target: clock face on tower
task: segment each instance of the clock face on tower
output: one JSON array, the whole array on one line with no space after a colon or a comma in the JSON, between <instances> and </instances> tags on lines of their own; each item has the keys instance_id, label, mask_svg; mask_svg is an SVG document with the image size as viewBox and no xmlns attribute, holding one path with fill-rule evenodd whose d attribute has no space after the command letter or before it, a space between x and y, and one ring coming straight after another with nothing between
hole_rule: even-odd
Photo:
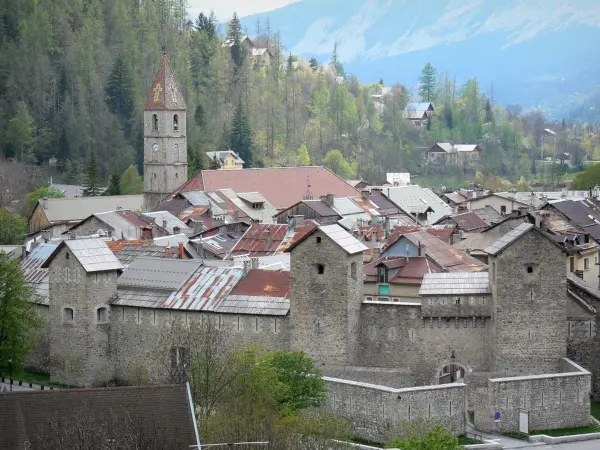
<instances>
[{"instance_id":1,"label":"clock face on tower","mask_svg":"<svg viewBox=\"0 0 600 450\"><path fill-rule=\"evenodd\" d=\"M158 144L156 143L154 143L152 149L153 147L153 151L155 152L158 152Z\"/></svg>"}]
</instances>

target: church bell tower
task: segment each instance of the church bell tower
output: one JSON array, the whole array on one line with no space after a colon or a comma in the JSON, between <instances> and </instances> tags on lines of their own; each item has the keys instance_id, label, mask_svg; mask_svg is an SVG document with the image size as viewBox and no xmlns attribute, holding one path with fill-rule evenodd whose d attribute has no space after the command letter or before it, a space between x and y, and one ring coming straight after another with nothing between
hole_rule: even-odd
<instances>
[{"instance_id":1,"label":"church bell tower","mask_svg":"<svg viewBox=\"0 0 600 450\"><path fill-rule=\"evenodd\" d=\"M174 75L170 67L167 56L163 55L160 67L155 77L151 88L148 93L144 109L144 211L150 211L167 196L184 184L187 180L187 170L186 103L179 89Z\"/></svg>"}]
</instances>

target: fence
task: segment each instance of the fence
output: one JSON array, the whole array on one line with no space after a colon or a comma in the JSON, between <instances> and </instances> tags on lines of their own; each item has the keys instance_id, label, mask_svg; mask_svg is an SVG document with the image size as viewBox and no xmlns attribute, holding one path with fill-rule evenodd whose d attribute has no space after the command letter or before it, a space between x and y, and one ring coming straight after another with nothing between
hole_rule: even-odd
<instances>
[{"instance_id":1,"label":"fence","mask_svg":"<svg viewBox=\"0 0 600 450\"><path fill-rule=\"evenodd\" d=\"M31 389L50 390L54 390L55 388L51 386L46 386L41 384L37 384L29 382L25 382L21 380L18 380L8 379L8 383L6 377L2 376L1 378L0 376L1 382L1 383L5 384L5 383L12 387L14 385L15 385L15 380L18 384L17 385L21 387L26 386L24 387L29 387Z\"/></svg>"}]
</instances>

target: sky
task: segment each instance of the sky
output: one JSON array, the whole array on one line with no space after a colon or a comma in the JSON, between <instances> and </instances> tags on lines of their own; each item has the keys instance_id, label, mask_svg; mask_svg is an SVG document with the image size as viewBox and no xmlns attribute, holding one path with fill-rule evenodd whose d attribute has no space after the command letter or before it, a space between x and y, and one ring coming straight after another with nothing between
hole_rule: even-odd
<instances>
[{"instance_id":1,"label":"sky","mask_svg":"<svg viewBox=\"0 0 600 450\"><path fill-rule=\"evenodd\" d=\"M263 12L270 11L301 0L188 0L189 9L191 17L196 17L200 12L209 13L212 9L219 20L226 20L232 15L235 10L241 17Z\"/></svg>"}]
</instances>

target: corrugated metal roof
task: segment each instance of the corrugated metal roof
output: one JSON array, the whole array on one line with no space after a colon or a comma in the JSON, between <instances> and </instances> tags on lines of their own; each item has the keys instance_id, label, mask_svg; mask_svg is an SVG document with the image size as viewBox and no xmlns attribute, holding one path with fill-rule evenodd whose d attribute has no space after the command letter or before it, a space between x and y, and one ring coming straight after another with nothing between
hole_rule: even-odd
<instances>
[{"instance_id":1,"label":"corrugated metal roof","mask_svg":"<svg viewBox=\"0 0 600 450\"><path fill-rule=\"evenodd\" d=\"M459 228L465 231L470 231L480 229L486 229L489 225L485 221L472 211L468 212L454 215L449 217Z\"/></svg>"},{"instance_id":2,"label":"corrugated metal roof","mask_svg":"<svg viewBox=\"0 0 600 450\"><path fill-rule=\"evenodd\" d=\"M321 226L319 229L349 254L353 254L360 253L368 249L365 245L360 242L339 225L335 224L333 225Z\"/></svg>"},{"instance_id":3,"label":"corrugated metal roof","mask_svg":"<svg viewBox=\"0 0 600 450\"><path fill-rule=\"evenodd\" d=\"M81 239L79 240L68 240L62 241L43 264L42 267L47 268L52 260L63 246L67 246L73 255L88 273L103 271L118 270L123 269L123 265L119 261L107 245L105 241L100 239Z\"/></svg>"},{"instance_id":4,"label":"corrugated metal roof","mask_svg":"<svg viewBox=\"0 0 600 450\"><path fill-rule=\"evenodd\" d=\"M425 274L419 291L419 295L477 295L491 294L491 290L489 282L489 274L486 272L453 272L451 273L429 273Z\"/></svg>"},{"instance_id":5,"label":"corrugated metal roof","mask_svg":"<svg viewBox=\"0 0 600 450\"><path fill-rule=\"evenodd\" d=\"M204 192L200 191L188 191L186 192L181 192L181 194L184 198L188 200L191 205L196 206L209 206L210 204L209 198L205 194Z\"/></svg>"},{"instance_id":6,"label":"corrugated metal roof","mask_svg":"<svg viewBox=\"0 0 600 450\"><path fill-rule=\"evenodd\" d=\"M243 273L243 269L233 268L224 268L202 267L193 274L179 290L171 295L164 305L165 308L185 310L202 311L214 311L219 302L226 297L233 288L242 277Z\"/></svg>"},{"instance_id":7,"label":"corrugated metal roof","mask_svg":"<svg viewBox=\"0 0 600 450\"><path fill-rule=\"evenodd\" d=\"M499 213L491 206L488 205L483 208L475 209L471 211L476 214L489 225L492 225L501 221L505 218Z\"/></svg>"},{"instance_id":8,"label":"corrugated metal roof","mask_svg":"<svg viewBox=\"0 0 600 450\"><path fill-rule=\"evenodd\" d=\"M221 301L215 311L218 313L244 314L257 315L284 316L289 312L290 306L290 301L284 297L267 297L243 295L230 295Z\"/></svg>"},{"instance_id":9,"label":"corrugated metal roof","mask_svg":"<svg viewBox=\"0 0 600 450\"><path fill-rule=\"evenodd\" d=\"M94 214L95 217L114 229L113 237L114 236L119 239L126 239L131 240L140 238L142 234L140 227L132 223L116 211L109 211L107 212L102 212Z\"/></svg>"},{"instance_id":10,"label":"corrugated metal roof","mask_svg":"<svg viewBox=\"0 0 600 450\"><path fill-rule=\"evenodd\" d=\"M164 304L172 293L170 290L160 290L123 288L119 287L117 291L117 298L110 304L118 306L126 306L146 308L162 308Z\"/></svg>"},{"instance_id":11,"label":"corrugated metal roof","mask_svg":"<svg viewBox=\"0 0 600 450\"><path fill-rule=\"evenodd\" d=\"M514 229L507 233L494 243L488 247L484 251L492 256L497 254L512 243L531 230L535 225L528 223L522 223Z\"/></svg>"},{"instance_id":12,"label":"corrugated metal roof","mask_svg":"<svg viewBox=\"0 0 600 450\"><path fill-rule=\"evenodd\" d=\"M122 264L127 267L134 259L141 257L157 257L162 258L167 257L167 253L164 247L158 246L146 241L136 241L113 241L107 242L108 247L112 250Z\"/></svg>"},{"instance_id":13,"label":"corrugated metal roof","mask_svg":"<svg viewBox=\"0 0 600 450\"><path fill-rule=\"evenodd\" d=\"M368 214L363 212L364 213L350 215L342 218L337 223L344 228L348 230L352 230L352 229L357 227L357 221L368 221L372 218Z\"/></svg>"},{"instance_id":14,"label":"corrugated metal roof","mask_svg":"<svg viewBox=\"0 0 600 450\"><path fill-rule=\"evenodd\" d=\"M58 246L58 242L47 242L39 245L35 248L26 259L21 262L21 266L25 279L28 283L35 291L36 297L33 302L48 305L49 303L49 272L47 268L41 268L42 265Z\"/></svg>"},{"instance_id":15,"label":"corrugated metal roof","mask_svg":"<svg viewBox=\"0 0 600 450\"><path fill-rule=\"evenodd\" d=\"M179 289L201 266L202 262L198 260L185 260L158 258L141 257L134 260L117 280L118 287L134 287L151 288L171 290Z\"/></svg>"},{"instance_id":16,"label":"corrugated metal roof","mask_svg":"<svg viewBox=\"0 0 600 450\"><path fill-rule=\"evenodd\" d=\"M253 223L240 240L236 244L231 253L232 256L244 255L255 256L265 256L275 254L279 247L286 237L288 230L288 226L284 224L271 224Z\"/></svg>"},{"instance_id":17,"label":"corrugated metal roof","mask_svg":"<svg viewBox=\"0 0 600 450\"><path fill-rule=\"evenodd\" d=\"M290 253L284 253L282 254L273 255L267 256L260 256L256 257L259 265L258 268L264 270L277 270L290 271ZM239 267L243 267L243 263L251 260L252 258L248 256L237 256L233 258L233 264Z\"/></svg>"}]
</instances>

